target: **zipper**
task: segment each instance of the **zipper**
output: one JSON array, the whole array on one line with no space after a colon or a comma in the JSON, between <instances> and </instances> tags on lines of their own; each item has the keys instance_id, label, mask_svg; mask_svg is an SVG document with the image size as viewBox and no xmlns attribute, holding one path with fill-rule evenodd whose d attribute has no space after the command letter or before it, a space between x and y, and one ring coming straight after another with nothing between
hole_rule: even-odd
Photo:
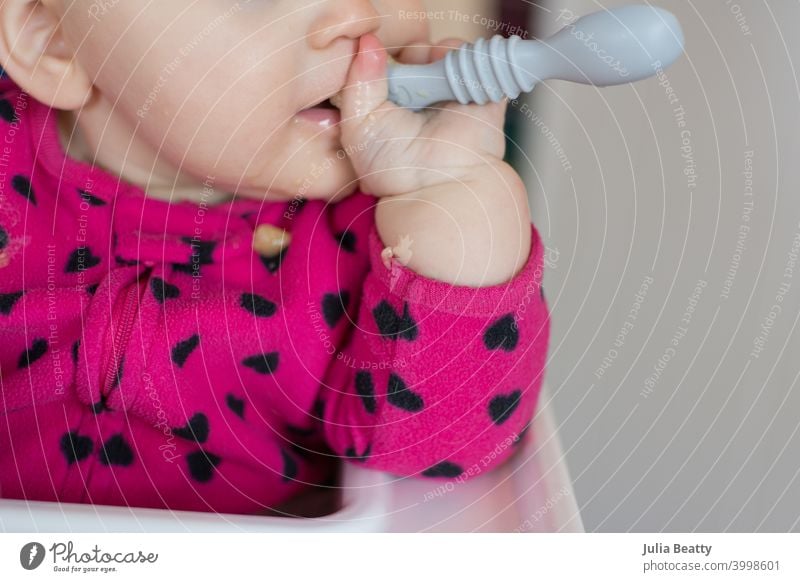
<instances>
[{"instance_id":1,"label":"zipper","mask_svg":"<svg viewBox=\"0 0 800 582\"><path fill-rule=\"evenodd\" d=\"M133 330L133 326L143 294L145 290L152 271L152 267L148 267L140 273L136 282L129 285L115 304L110 325L112 331L116 322L116 333L113 333L112 354L106 361L104 380L100 395L104 403L112 390L116 388L117 376L123 356L126 350Z\"/></svg>"}]
</instances>

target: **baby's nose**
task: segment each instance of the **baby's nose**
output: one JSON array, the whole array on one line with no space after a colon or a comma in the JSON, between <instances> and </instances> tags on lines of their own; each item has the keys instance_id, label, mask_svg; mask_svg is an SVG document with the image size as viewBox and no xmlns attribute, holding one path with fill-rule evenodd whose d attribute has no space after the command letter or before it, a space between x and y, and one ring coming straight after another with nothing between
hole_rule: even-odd
<instances>
[{"instance_id":1,"label":"baby's nose","mask_svg":"<svg viewBox=\"0 0 800 582\"><path fill-rule=\"evenodd\" d=\"M328 0L322 2L318 15L312 23L307 39L313 48L318 49L327 47L330 43L341 37L356 39L367 33L376 31L381 25L382 16L376 9L371 0Z\"/></svg>"}]
</instances>

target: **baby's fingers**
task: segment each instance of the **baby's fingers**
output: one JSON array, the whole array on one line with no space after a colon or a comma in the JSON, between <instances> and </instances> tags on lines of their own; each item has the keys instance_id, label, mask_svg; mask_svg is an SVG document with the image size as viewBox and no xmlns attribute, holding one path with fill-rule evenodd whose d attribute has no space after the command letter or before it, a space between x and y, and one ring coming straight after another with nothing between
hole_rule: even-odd
<instances>
[{"instance_id":1,"label":"baby's fingers","mask_svg":"<svg viewBox=\"0 0 800 582\"><path fill-rule=\"evenodd\" d=\"M386 102L388 96L387 73L387 53L380 40L372 32L361 36L359 43L359 50L349 70L347 80L338 100L338 105L341 112L343 131L362 125L380 106Z\"/></svg>"},{"instance_id":2,"label":"baby's fingers","mask_svg":"<svg viewBox=\"0 0 800 582\"><path fill-rule=\"evenodd\" d=\"M429 56L430 62L435 62L445 57L450 51L459 47L466 42L465 40L453 37L451 37L438 42L435 46L431 47L430 55Z\"/></svg>"}]
</instances>

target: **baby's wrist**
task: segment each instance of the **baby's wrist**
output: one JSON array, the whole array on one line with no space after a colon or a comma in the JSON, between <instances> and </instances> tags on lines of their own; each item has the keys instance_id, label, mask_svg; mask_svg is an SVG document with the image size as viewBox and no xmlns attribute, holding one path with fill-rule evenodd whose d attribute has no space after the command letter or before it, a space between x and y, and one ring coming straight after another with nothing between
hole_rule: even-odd
<instances>
[{"instance_id":1,"label":"baby's wrist","mask_svg":"<svg viewBox=\"0 0 800 582\"><path fill-rule=\"evenodd\" d=\"M505 283L518 273L528 258L531 246L530 217L526 190L520 177L507 163L500 161L496 164L467 169L458 179L443 182L409 193L379 199L376 211L376 228L386 247L382 255L383 263L388 266L392 258L421 275L453 284L480 287Z\"/></svg>"},{"instance_id":2,"label":"baby's wrist","mask_svg":"<svg viewBox=\"0 0 800 582\"><path fill-rule=\"evenodd\" d=\"M484 155L479 163L463 166L453 166L429 169L419 173L419 180L414 192L407 192L404 196L412 196L417 192L439 187L449 186L456 188L461 184L476 184L496 182L502 176L516 173L513 168L500 158Z\"/></svg>"}]
</instances>

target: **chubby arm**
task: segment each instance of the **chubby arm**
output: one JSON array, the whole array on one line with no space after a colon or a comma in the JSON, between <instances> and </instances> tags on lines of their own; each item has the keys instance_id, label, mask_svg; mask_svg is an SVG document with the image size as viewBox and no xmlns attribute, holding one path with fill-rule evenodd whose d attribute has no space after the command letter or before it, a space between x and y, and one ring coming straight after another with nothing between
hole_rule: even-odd
<instances>
[{"instance_id":1,"label":"chubby arm","mask_svg":"<svg viewBox=\"0 0 800 582\"><path fill-rule=\"evenodd\" d=\"M532 418L544 372L549 336L549 317L541 288L543 253L537 230L528 222L532 246L520 270L506 283L481 287L455 285L424 276L392 258L387 269L380 254L385 246L374 226L369 241L371 269L366 279L354 330L328 370L319 396L326 440L337 455L367 467L407 476L469 478L498 466L514 451L512 446Z\"/></svg>"},{"instance_id":2,"label":"chubby arm","mask_svg":"<svg viewBox=\"0 0 800 582\"><path fill-rule=\"evenodd\" d=\"M386 52L373 34L362 36L341 96L341 135L363 190L379 198L369 244L369 267L353 332L327 371L320 398L326 440L337 454L365 466L398 474L449 478L470 477L499 465L511 454L515 440L532 418L543 376L549 336L549 317L541 289L543 248L530 218L525 190L517 174L502 160L506 142L502 129L507 103L501 102L481 106L450 103L416 114L387 102Z\"/></svg>"}]
</instances>

